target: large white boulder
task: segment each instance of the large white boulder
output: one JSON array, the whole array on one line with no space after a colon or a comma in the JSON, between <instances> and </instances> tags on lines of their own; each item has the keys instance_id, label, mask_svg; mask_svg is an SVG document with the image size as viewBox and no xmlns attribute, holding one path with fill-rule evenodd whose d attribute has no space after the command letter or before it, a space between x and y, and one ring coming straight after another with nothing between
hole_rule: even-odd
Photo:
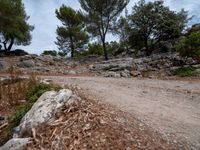
<instances>
[{"instance_id":1,"label":"large white boulder","mask_svg":"<svg viewBox=\"0 0 200 150\"><path fill-rule=\"evenodd\" d=\"M33 128L37 128L38 126L47 124L51 121L54 120L55 114L60 111L61 107L68 101L74 97L72 91L67 89L63 89L58 92L52 91L47 92L43 94L33 106L29 112L25 115L21 121L20 125L16 128L16 132L17 131L14 135L14 137L22 137L24 133L29 134L31 133L31 129Z\"/></svg>"}]
</instances>

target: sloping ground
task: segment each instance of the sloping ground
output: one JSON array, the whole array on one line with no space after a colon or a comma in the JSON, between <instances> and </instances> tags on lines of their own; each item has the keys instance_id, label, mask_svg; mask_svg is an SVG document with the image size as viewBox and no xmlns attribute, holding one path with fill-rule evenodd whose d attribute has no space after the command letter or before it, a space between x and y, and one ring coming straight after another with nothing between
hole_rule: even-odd
<instances>
[{"instance_id":1,"label":"sloping ground","mask_svg":"<svg viewBox=\"0 0 200 150\"><path fill-rule=\"evenodd\" d=\"M127 114L115 109L112 107L105 104L100 103L96 101L88 100L83 100L81 101L77 101L67 105L63 108L62 113L57 114L57 120L53 122L39 131L34 130L33 134L34 144L29 145L28 149L34 150L32 149L66 150L70 149L93 150L102 150L104 149L109 150L114 149L112 150L153 149L160 149L158 150L167 149L187 149L186 145L181 145L180 143L172 144L163 139L157 134L153 132L137 119L132 117Z\"/></svg>"},{"instance_id":2,"label":"sloping ground","mask_svg":"<svg viewBox=\"0 0 200 150\"><path fill-rule=\"evenodd\" d=\"M68 84L77 85L82 88L83 93L88 97L92 99L105 101L115 106L121 110L130 114L131 116L136 117L150 127L154 129L154 131L161 133L164 138L176 144L179 141L183 141L187 142L190 149L200 149L200 83L199 79L194 82L184 81L166 81L145 79L141 80L135 79L114 79L110 78L90 77L82 77L70 78L55 76L57 77L44 77L52 80L60 84Z\"/></svg>"}]
</instances>

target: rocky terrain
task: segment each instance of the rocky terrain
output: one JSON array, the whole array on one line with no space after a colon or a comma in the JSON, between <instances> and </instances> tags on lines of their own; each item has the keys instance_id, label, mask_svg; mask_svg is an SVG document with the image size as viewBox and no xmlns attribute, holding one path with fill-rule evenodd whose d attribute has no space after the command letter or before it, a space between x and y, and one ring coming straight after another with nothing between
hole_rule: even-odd
<instances>
[{"instance_id":1,"label":"rocky terrain","mask_svg":"<svg viewBox=\"0 0 200 150\"><path fill-rule=\"evenodd\" d=\"M101 57L92 56L80 59L74 59L74 60L67 58L44 55L39 56L35 55L29 55L14 57L4 57L0 59L0 73L7 73L10 67L12 66L19 70L24 74L31 74L50 75L48 74L55 75L95 75L107 77L113 77L118 78L122 77L126 78L135 77L144 77L157 78L161 77L171 76L171 71L178 68L182 66L191 66L197 69L197 72L200 72L200 65L194 60L190 58L184 59L179 56L175 53L165 53L161 54L155 54L151 56L147 57L137 58L130 58L128 57L115 59L111 59L107 61L103 61Z\"/></svg>"},{"instance_id":2,"label":"rocky terrain","mask_svg":"<svg viewBox=\"0 0 200 150\"><path fill-rule=\"evenodd\" d=\"M164 53L157 55L153 55L149 57L137 58L124 58L114 59L107 61L103 61L96 63L92 66L91 70L100 74L106 77L114 77L118 78L123 77L127 78L134 77L145 77L156 78L169 76L171 75L171 71L180 67L181 66L192 66L197 69L198 72L200 72L200 64L198 64L195 60L188 58L190 59L184 59L179 56L175 53Z\"/></svg>"},{"instance_id":3,"label":"rocky terrain","mask_svg":"<svg viewBox=\"0 0 200 150\"><path fill-rule=\"evenodd\" d=\"M21 121L19 126L14 129L13 138L0 148L0 150L37 149L110 149L192 149L196 150L200 148L200 122L199 113L200 107L199 103L200 95L200 82L199 78L200 70L200 64L196 61L192 59L184 59L173 53L165 53L141 58L117 58L104 61L100 58L95 56L73 60L60 57L56 57L43 55L39 56L35 55L4 57L0 58L0 73L2 81L12 76L11 68L17 71L19 78L27 78L27 74L35 74L41 82L46 84L53 83L59 85L65 89L58 91L50 91L43 94L26 114ZM182 81L166 80L159 80L172 76L171 71L182 66L192 66L199 73L196 77L189 80ZM0 114L0 133L7 125L6 118Z\"/></svg>"},{"instance_id":4,"label":"rocky terrain","mask_svg":"<svg viewBox=\"0 0 200 150\"><path fill-rule=\"evenodd\" d=\"M64 57L45 55L37 56L39 55L25 55L25 56L5 57L0 58L0 72L4 73L8 72L8 71L10 67L14 67L15 69L19 70L24 74L32 74L30 73L37 74L59 74L66 75L71 74L71 75L88 73L88 70L90 62L91 61L93 62L94 59L99 60L95 58L89 58L89 60L85 59L81 59L73 60L64 58Z\"/></svg>"}]
</instances>

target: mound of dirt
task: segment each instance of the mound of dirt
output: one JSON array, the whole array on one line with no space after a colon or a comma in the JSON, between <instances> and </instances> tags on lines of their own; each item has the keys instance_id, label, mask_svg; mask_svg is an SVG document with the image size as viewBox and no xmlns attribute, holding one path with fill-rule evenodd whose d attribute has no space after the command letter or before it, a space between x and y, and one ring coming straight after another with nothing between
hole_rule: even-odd
<instances>
[{"instance_id":1,"label":"mound of dirt","mask_svg":"<svg viewBox=\"0 0 200 150\"><path fill-rule=\"evenodd\" d=\"M33 135L34 143L28 147L29 150L32 149L36 150L39 149L54 149L58 150L69 149L80 149L84 150L89 149L120 149L124 149L128 150L133 149L178 149L178 144L176 145L169 144L169 143L153 132L149 129L143 124L136 119L129 117L129 115L115 109L110 106L100 103L96 101L88 100L83 100L81 101L77 101L67 105L62 109L62 113L57 114L57 120L53 122L49 125L42 128L39 131L33 130Z\"/></svg>"}]
</instances>

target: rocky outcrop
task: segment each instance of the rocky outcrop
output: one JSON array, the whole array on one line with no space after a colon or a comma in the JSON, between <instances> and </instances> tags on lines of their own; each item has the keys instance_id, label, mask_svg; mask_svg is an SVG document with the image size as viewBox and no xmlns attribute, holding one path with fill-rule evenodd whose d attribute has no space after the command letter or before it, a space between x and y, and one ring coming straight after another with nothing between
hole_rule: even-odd
<instances>
[{"instance_id":1,"label":"rocky outcrop","mask_svg":"<svg viewBox=\"0 0 200 150\"><path fill-rule=\"evenodd\" d=\"M184 65L196 65L197 63L196 61L190 58L189 59L185 59L181 58L178 54L174 53L164 53L162 54L152 55L152 56L140 58L132 59L134 58L129 58L115 59L107 61L100 62L95 64L90 67L91 70L100 74L106 77L113 77L117 78L124 77L132 77L130 76L136 77L140 76L138 77L148 76L147 73L150 77L151 75L148 73L152 72L159 74L161 70L163 73L164 71L164 75L169 75L171 68L176 67L178 67Z\"/></svg>"},{"instance_id":2,"label":"rocky outcrop","mask_svg":"<svg viewBox=\"0 0 200 150\"><path fill-rule=\"evenodd\" d=\"M11 58L0 58L0 71L5 73L11 65L24 74L30 74L50 75L48 74L55 75L69 75L73 76L80 75L100 75L106 77L124 78L137 77L149 77L151 73L166 76L170 75L171 68L175 67L179 67L185 65L194 65L198 63L190 58L186 60L186 59L181 58L178 54L171 52L167 53L162 53L154 54L148 57L132 58L128 57L124 58L113 59L106 61L102 61L103 57L90 57L78 59L73 59L56 56L43 55L39 56L35 55L28 55ZM12 62L8 66L8 62Z\"/></svg>"},{"instance_id":3,"label":"rocky outcrop","mask_svg":"<svg viewBox=\"0 0 200 150\"><path fill-rule=\"evenodd\" d=\"M29 68L34 67L34 61L30 60L23 60L25 61L18 62L17 65L18 67L23 68Z\"/></svg>"},{"instance_id":4,"label":"rocky outcrop","mask_svg":"<svg viewBox=\"0 0 200 150\"><path fill-rule=\"evenodd\" d=\"M93 66L92 66L91 70L92 69L96 71L102 70L117 71L126 69L130 69L132 68L133 58L122 58L120 59L114 59L106 61L103 61L99 63L97 63Z\"/></svg>"},{"instance_id":5,"label":"rocky outcrop","mask_svg":"<svg viewBox=\"0 0 200 150\"><path fill-rule=\"evenodd\" d=\"M50 91L43 94L33 106L29 112L25 115L21 121L19 126L16 129L15 137L22 137L24 133L29 134L30 134L32 128L36 128L41 125L43 124L47 124L54 119L55 114L60 111L60 108L72 98L73 98L73 94L71 90L65 89L64 90L60 90L59 92L54 91Z\"/></svg>"},{"instance_id":6,"label":"rocky outcrop","mask_svg":"<svg viewBox=\"0 0 200 150\"><path fill-rule=\"evenodd\" d=\"M88 73L89 71L89 64L90 64L95 61L92 61L90 62L90 59L85 59L87 60L82 59L76 60L77 59L66 58L58 56L42 55L39 56L34 54L30 54L32 55L28 55L13 57L2 57L0 60L0 71L3 72L7 72L8 68L13 67L22 72L24 73L22 74L46 74L44 75L53 74L66 74L64 75L72 74L72 75ZM94 58L91 58L91 60L94 60Z\"/></svg>"},{"instance_id":7,"label":"rocky outcrop","mask_svg":"<svg viewBox=\"0 0 200 150\"><path fill-rule=\"evenodd\" d=\"M106 61L103 61L90 66L90 69L95 72L97 72L104 75L106 77L113 77L117 78L124 77L130 77L130 70L132 69L133 65L133 58L124 58L120 59L114 59Z\"/></svg>"}]
</instances>

